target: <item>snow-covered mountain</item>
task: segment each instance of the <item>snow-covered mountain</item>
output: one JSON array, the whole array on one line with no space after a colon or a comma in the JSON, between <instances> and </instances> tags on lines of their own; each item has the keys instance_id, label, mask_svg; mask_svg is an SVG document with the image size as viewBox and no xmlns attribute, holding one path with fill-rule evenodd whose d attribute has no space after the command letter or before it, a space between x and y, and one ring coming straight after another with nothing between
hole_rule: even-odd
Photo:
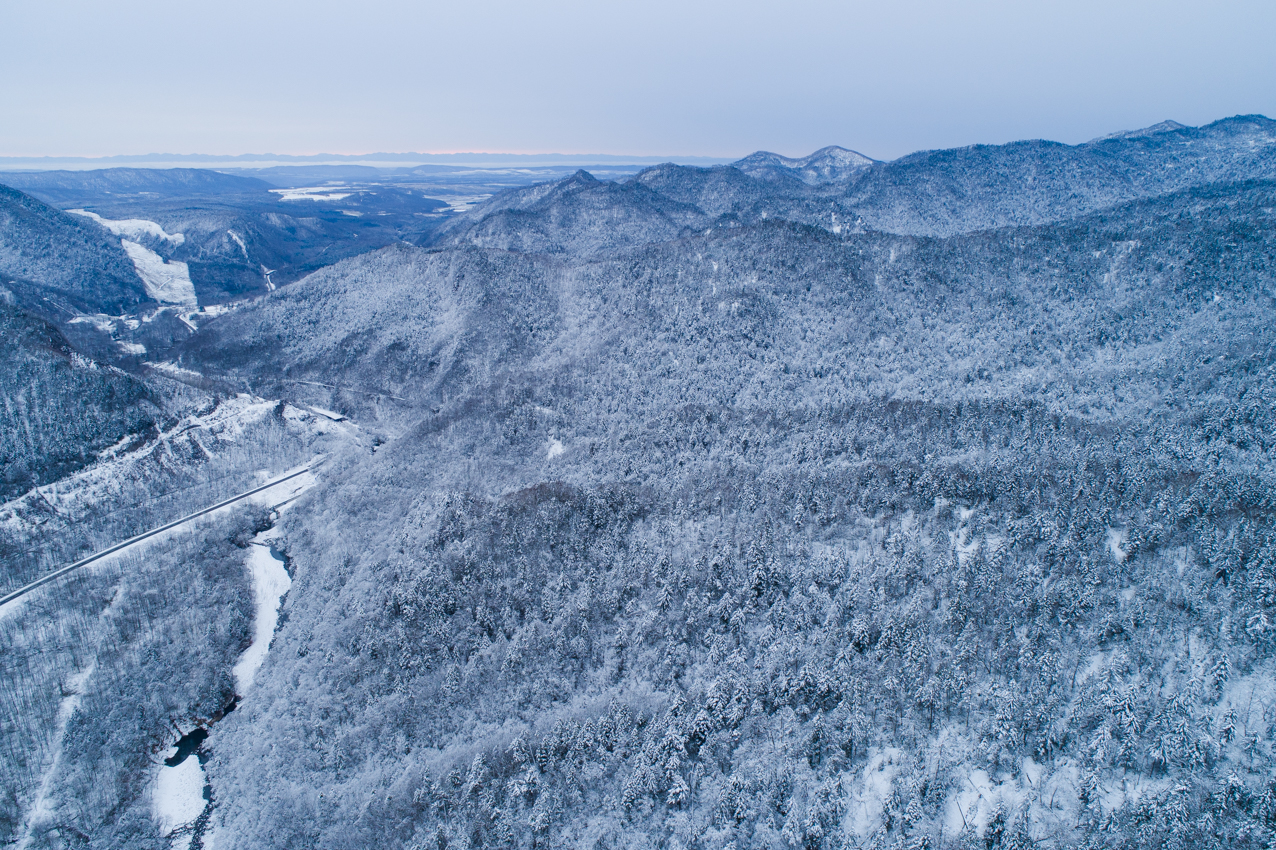
<instances>
[{"instance_id":1,"label":"snow-covered mountain","mask_svg":"<svg viewBox=\"0 0 1276 850\"><path fill-rule=\"evenodd\" d=\"M1243 116L1199 128L1165 125L1072 146L1039 141L928 152L880 163L834 147L798 160L760 153L723 168L656 167L616 182L582 173L501 193L447 219L431 239L349 256L259 298L203 317L137 380L180 377L209 398L255 410L253 424L200 443L201 427L159 429L176 445L174 468L207 469L239 451L292 464L321 443L329 456L313 488L277 516L235 515L155 556L163 578L124 571L104 613L67 604L47 631L30 637L0 616L0 637L23 661L0 705L18 743L6 751L5 835L50 843L75 833L91 846L141 846L197 838L220 847L1201 847L1262 848L1276 838L1276 628L1276 163L1271 120ZM270 538L292 581L262 667L237 701L234 665L252 640L246 552L271 523ZM182 825L152 806L160 753L201 726L208 804ZM144 581L170 587L181 563L206 599L196 610L157 598ZM303 415L358 435L324 441L298 424ZM38 499L22 498L23 531L33 540ZM105 577L82 585L102 597Z\"/></svg>"},{"instance_id":2,"label":"snow-covered mountain","mask_svg":"<svg viewBox=\"0 0 1276 850\"><path fill-rule=\"evenodd\" d=\"M1162 133L1167 133L1191 129L1185 125L1172 120L1166 120L1150 126L1134 130L1120 131L1102 136L1091 142L1098 142L1110 139L1127 139L1151 136Z\"/></svg>"},{"instance_id":3,"label":"snow-covered mountain","mask_svg":"<svg viewBox=\"0 0 1276 850\"><path fill-rule=\"evenodd\" d=\"M26 307L51 315L71 316L78 312L104 312L116 314L133 310L149 299L143 283L117 237L93 222L61 212L24 193L0 185L0 286Z\"/></svg>"},{"instance_id":4,"label":"snow-covered mountain","mask_svg":"<svg viewBox=\"0 0 1276 850\"><path fill-rule=\"evenodd\" d=\"M589 249L585 239L605 250L606 242L584 235L598 226L621 246L667 240L672 228L701 229L779 219L818 227L833 232L873 230L912 235L945 236L1007 226L1043 224L1073 218L1122 203L1212 183L1276 178L1276 123L1257 115L1220 121L1203 128L1171 128L1123 135L1076 146L1040 141L917 153L891 162L874 162L841 148L826 148L800 160L759 152L729 166L697 168L668 164L647 169L626 182L609 183L578 176L555 183L505 192L448 223L440 232L440 241L547 251ZM607 210L580 225L577 218L584 209Z\"/></svg>"},{"instance_id":5,"label":"snow-covered mountain","mask_svg":"<svg viewBox=\"0 0 1276 850\"><path fill-rule=\"evenodd\" d=\"M833 145L821 149L808 156L799 158L789 158L768 152L757 152L732 164L735 168L747 174L765 179L779 175L794 176L809 184L823 184L844 181L873 164L873 160L857 152Z\"/></svg>"}]
</instances>

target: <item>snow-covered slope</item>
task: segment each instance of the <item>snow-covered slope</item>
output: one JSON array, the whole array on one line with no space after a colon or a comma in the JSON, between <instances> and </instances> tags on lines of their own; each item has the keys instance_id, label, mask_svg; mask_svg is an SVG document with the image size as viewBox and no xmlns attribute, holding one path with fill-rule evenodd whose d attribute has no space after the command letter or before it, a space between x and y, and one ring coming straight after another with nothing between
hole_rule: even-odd
<instances>
[{"instance_id":1,"label":"snow-covered slope","mask_svg":"<svg viewBox=\"0 0 1276 850\"><path fill-rule=\"evenodd\" d=\"M127 219L119 220L105 219L95 213L81 209L71 209L66 212L84 216L93 220L118 236L137 242L148 240L161 240L175 247L184 244L185 236L181 233L168 233L157 222L141 219Z\"/></svg>"},{"instance_id":2,"label":"snow-covered slope","mask_svg":"<svg viewBox=\"0 0 1276 850\"><path fill-rule=\"evenodd\" d=\"M0 397L0 499L62 477L86 464L100 451L132 433L148 429L164 414L164 396L137 378L94 361L76 352L58 330L46 321L24 311L0 303Z\"/></svg>"},{"instance_id":3,"label":"snow-covered slope","mask_svg":"<svg viewBox=\"0 0 1276 850\"><path fill-rule=\"evenodd\" d=\"M395 392L421 411L400 437L346 470L287 531L295 573L280 630L249 705L214 730L218 833L237 846L337 842L354 822L387 845L430 841L567 846L599 840L782 846L858 841L1123 846L1139 831L1201 844L1216 823L1262 832L1259 804L1229 808L1214 789L1263 800L1272 752L1263 737L1273 666L1268 547L1273 546L1272 311L1276 182L1210 184L1108 207L1065 222L936 238L818 228L766 217L641 238L647 223L615 236L610 252L563 229L551 244L423 251L400 247L342 264L206 327L207 345L184 356L267 385L296 376L329 386ZM604 188L581 178L543 193L519 210L528 233L546 234L565 208ZM742 172L661 169L638 181L654 192L735 182L778 204ZM322 790L324 805L263 808L256 802L284 785ZM334 389L345 409L375 413L375 405ZM253 352L268 341L278 356L268 363ZM614 191L617 216L630 197Z\"/></svg>"},{"instance_id":4,"label":"snow-covered slope","mask_svg":"<svg viewBox=\"0 0 1276 850\"><path fill-rule=\"evenodd\" d=\"M48 316L63 316L77 312L101 312L115 314L134 309L148 300L148 295L118 239L98 225L81 217L66 214L22 193L0 185L0 290L29 308Z\"/></svg>"},{"instance_id":5,"label":"snow-covered slope","mask_svg":"<svg viewBox=\"0 0 1276 850\"><path fill-rule=\"evenodd\" d=\"M873 164L838 149L795 161L764 154L711 170L664 165L617 183L585 174L496 196L460 217L432 248L397 245L341 261L235 309L200 315L162 372L246 392L121 450L132 466L105 457L73 479L26 495L11 524L31 540L113 520L89 505L140 500L111 492L111 482L176 483L174 470L203 469L202 486L341 442L312 489L279 518L247 512L155 552L152 573L131 562L117 592L91 573L29 633L0 622L5 657L19 658L0 706L14 745L0 752L12 792L0 800L1 826L41 813L35 836L81 833L100 846L141 846L194 837L233 847L937 847L1213 847L1260 850L1276 840L1276 686L1276 189L1269 120L1244 116L1200 128L1164 126L1075 146L1036 141L920 154ZM169 745L201 724L210 801L187 832L160 822L148 795ZM266 635L252 621L285 584L289 585L264 659L246 683ZM52 743L71 676L91 666L60 750ZM249 561L266 533L282 561ZM248 564L274 571L255 600Z\"/></svg>"}]
</instances>

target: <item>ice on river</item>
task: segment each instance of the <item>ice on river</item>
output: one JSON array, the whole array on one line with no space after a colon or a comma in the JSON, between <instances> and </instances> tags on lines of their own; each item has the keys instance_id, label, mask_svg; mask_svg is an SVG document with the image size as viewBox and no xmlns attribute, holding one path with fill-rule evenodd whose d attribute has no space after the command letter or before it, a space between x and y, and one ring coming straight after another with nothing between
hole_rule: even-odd
<instances>
[{"instance_id":1,"label":"ice on river","mask_svg":"<svg viewBox=\"0 0 1276 850\"><path fill-rule=\"evenodd\" d=\"M236 685L236 692L241 696L246 695L251 686L257 671L264 661L278 621L278 613L282 598L291 586L291 579L282 563L269 546L272 529L257 534L253 541L248 560L248 564L252 578L255 608L255 626L252 644L241 656L233 669Z\"/></svg>"},{"instance_id":2,"label":"ice on river","mask_svg":"<svg viewBox=\"0 0 1276 850\"><path fill-rule=\"evenodd\" d=\"M162 766L159 771L153 793L154 814L161 828L161 834L167 836L176 830L194 823L207 805L203 795L206 782L205 772L197 755L192 753L175 766Z\"/></svg>"}]
</instances>

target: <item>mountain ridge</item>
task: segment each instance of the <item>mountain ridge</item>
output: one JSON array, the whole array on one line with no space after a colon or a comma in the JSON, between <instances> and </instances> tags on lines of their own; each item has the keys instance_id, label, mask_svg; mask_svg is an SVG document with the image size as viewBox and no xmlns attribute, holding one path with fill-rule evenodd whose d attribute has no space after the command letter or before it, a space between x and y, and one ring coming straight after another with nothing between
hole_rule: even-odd
<instances>
[{"instance_id":1,"label":"mountain ridge","mask_svg":"<svg viewBox=\"0 0 1276 850\"><path fill-rule=\"evenodd\" d=\"M856 162L849 175L829 182L807 182L782 162L809 163L829 149L792 161L762 152L731 165L702 168L665 164L648 169L628 180L701 212L697 226L779 217L840 232L844 229L871 229L905 234L946 236L992 228L1060 221L1135 199L1171 193L1190 186L1241 179L1276 177L1276 123L1261 116L1238 116L1198 128L1183 127L1148 136L1118 137L1072 146L1055 142L1029 141L916 153L888 162ZM450 223L439 235L442 244L465 237L465 228L498 211L529 208L562 195L569 181L500 194ZM603 189L571 177L573 192ZM566 231L556 238L569 245L573 235Z\"/></svg>"},{"instance_id":2,"label":"mountain ridge","mask_svg":"<svg viewBox=\"0 0 1276 850\"><path fill-rule=\"evenodd\" d=\"M27 308L65 320L77 312L118 314L134 310L151 300L118 239L98 225L81 217L66 214L25 193L0 185L0 274L9 279L6 285Z\"/></svg>"},{"instance_id":3,"label":"mountain ridge","mask_svg":"<svg viewBox=\"0 0 1276 850\"><path fill-rule=\"evenodd\" d=\"M204 169L185 168L163 169L144 169L120 167L90 171L18 171L0 172L0 183L25 192L53 204L77 203L87 198L94 199L101 195L185 196L263 193L273 185L263 180Z\"/></svg>"}]
</instances>

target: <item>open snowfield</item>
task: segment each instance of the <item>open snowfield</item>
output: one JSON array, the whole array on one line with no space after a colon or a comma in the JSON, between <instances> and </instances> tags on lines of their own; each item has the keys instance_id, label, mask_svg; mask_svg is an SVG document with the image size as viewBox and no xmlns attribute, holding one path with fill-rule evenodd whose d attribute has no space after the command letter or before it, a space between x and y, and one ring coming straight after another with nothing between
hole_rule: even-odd
<instances>
[{"instance_id":1,"label":"open snowfield","mask_svg":"<svg viewBox=\"0 0 1276 850\"><path fill-rule=\"evenodd\" d=\"M153 221L140 219L110 220L85 209L72 209L67 212L92 219L116 235L135 241L147 237L164 240L176 247L185 243L185 235L181 233L167 233L161 225Z\"/></svg>"},{"instance_id":2,"label":"open snowfield","mask_svg":"<svg viewBox=\"0 0 1276 850\"><path fill-rule=\"evenodd\" d=\"M193 307L198 304L187 264L183 262L173 261L165 261L160 255L136 242L124 238L122 244L128 254L145 285L148 295L160 303L178 304Z\"/></svg>"}]
</instances>

